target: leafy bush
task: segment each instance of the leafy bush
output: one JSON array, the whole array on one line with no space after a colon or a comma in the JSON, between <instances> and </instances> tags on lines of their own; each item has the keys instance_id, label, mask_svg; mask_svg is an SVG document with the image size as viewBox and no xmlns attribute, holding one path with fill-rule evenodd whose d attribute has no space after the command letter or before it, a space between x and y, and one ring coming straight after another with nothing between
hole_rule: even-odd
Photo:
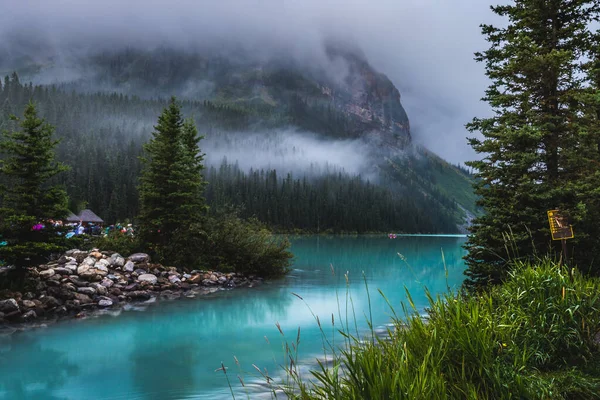
<instances>
[{"instance_id":1,"label":"leafy bush","mask_svg":"<svg viewBox=\"0 0 600 400\"><path fill-rule=\"evenodd\" d=\"M289 244L288 240L274 236L265 226L255 219L243 220L232 214L227 214L211 218L209 224L205 245L203 261L207 268L225 271L232 271L269 278L283 276L287 271L293 256L288 250Z\"/></svg>"},{"instance_id":2,"label":"leafy bush","mask_svg":"<svg viewBox=\"0 0 600 400\"><path fill-rule=\"evenodd\" d=\"M95 237L90 240L87 247L113 251L126 256L140 251L142 246L140 246L139 240L135 237L119 231L111 231L107 236Z\"/></svg>"}]
</instances>

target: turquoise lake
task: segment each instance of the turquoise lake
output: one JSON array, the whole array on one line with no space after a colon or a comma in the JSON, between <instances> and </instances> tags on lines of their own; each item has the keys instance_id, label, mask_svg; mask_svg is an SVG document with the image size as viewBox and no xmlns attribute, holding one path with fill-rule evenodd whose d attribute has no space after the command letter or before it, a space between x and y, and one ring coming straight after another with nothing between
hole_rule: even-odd
<instances>
[{"instance_id":1,"label":"turquoise lake","mask_svg":"<svg viewBox=\"0 0 600 400\"><path fill-rule=\"evenodd\" d=\"M377 289L384 293L397 312L401 313L401 303L406 300L405 287L409 290L417 308L421 310L426 306L425 287L434 294L457 288L463 281L463 237L426 236L390 238L382 236L305 236L292 238L292 250L296 256L291 273L284 279L269 282L257 287L222 291L202 297L137 305L126 310L83 320L72 320L25 332L0 337L0 399L81 400L116 400L231 399L231 394L225 375L217 369L224 363L237 398L267 398L253 364L277 378L282 373L279 364L284 363L283 342L294 342L300 326L299 359L307 366L312 366L317 356L323 356L321 334L311 311L318 315L325 330L332 331L331 316L335 316L336 330L346 314L346 291L351 298L360 334L367 333L366 317L369 313L369 301L362 274L369 286L372 321L375 327L382 328L390 321L391 311ZM236 375L241 375L246 384L243 389ZM276 322L280 324L286 338L277 331ZM235 363L234 356L239 360L240 366Z\"/></svg>"}]
</instances>

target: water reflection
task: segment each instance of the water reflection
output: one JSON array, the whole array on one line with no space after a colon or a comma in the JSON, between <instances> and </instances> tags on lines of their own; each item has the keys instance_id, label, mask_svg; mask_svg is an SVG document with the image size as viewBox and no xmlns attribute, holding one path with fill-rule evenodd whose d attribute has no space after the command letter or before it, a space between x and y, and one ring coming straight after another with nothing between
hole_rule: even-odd
<instances>
[{"instance_id":1,"label":"water reflection","mask_svg":"<svg viewBox=\"0 0 600 400\"><path fill-rule=\"evenodd\" d=\"M14 400L66 400L66 398L55 393L66 384L69 379L78 373L78 367L69 361L66 352L43 347L35 338L25 334L0 338L0 398ZM18 350L25 347L29 354L35 354L35 360L30 359Z\"/></svg>"},{"instance_id":2,"label":"water reflection","mask_svg":"<svg viewBox=\"0 0 600 400\"><path fill-rule=\"evenodd\" d=\"M196 334L185 329L178 328L177 325L169 324L159 318L155 317L149 326L140 327L135 331L134 335L141 340L136 341L130 357L131 373L135 391L148 400L172 400L184 398L188 395L193 394L196 388L195 366L199 364L201 357L200 343Z\"/></svg>"},{"instance_id":3,"label":"water reflection","mask_svg":"<svg viewBox=\"0 0 600 400\"><path fill-rule=\"evenodd\" d=\"M222 371L215 371L224 362L229 368L231 384L236 388L240 387L236 376L240 371L255 372L252 363L276 375L280 365L286 363L282 340L295 341L297 330L301 327L300 359L311 360L323 354L321 333L306 303L320 318L328 332L332 331L330 314L335 314L336 330L345 315L346 271L349 275L349 289L359 329L367 329L365 319L370 310L362 276L364 271L371 293L372 317L376 326L389 322L390 310L376 290L381 289L397 310L405 299L405 287L409 289L418 308L427 305L422 287L427 286L433 294L446 291L447 285L456 287L462 280L462 238L406 238L391 240L386 237L312 237L294 238L292 249L296 255L294 269L288 277L258 287L218 292L208 296L149 305L145 311L123 311L118 317L106 316L85 320L75 320L10 338L0 338L0 399L122 400L231 399L228 384ZM447 280L441 253L443 248L448 270ZM287 336L283 339L275 326L277 321ZM240 362L239 370L234 361L234 355ZM330 263L335 267L335 274L331 274ZM291 293L303 296L303 301Z\"/></svg>"}]
</instances>

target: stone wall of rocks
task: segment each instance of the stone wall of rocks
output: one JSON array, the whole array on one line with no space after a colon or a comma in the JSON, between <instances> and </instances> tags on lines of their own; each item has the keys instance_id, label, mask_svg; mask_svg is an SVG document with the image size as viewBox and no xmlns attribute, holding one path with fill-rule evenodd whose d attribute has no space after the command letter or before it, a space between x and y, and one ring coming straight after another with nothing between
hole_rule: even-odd
<instances>
[{"instance_id":1,"label":"stone wall of rocks","mask_svg":"<svg viewBox=\"0 0 600 400\"><path fill-rule=\"evenodd\" d=\"M249 277L234 273L223 273L208 271L192 271L188 273L181 273L175 268L152 263L148 254L138 253L125 257L117 253L94 250L90 251L71 250L55 261L30 269L29 275L35 288L30 292L4 292L0 298L0 323L28 322L45 317L68 316L84 316L86 311L102 308L114 308L131 301L143 301L155 297L177 298L188 293L203 293L210 292L223 288L232 288L242 286L252 286L261 282L261 278Z\"/></svg>"}]
</instances>

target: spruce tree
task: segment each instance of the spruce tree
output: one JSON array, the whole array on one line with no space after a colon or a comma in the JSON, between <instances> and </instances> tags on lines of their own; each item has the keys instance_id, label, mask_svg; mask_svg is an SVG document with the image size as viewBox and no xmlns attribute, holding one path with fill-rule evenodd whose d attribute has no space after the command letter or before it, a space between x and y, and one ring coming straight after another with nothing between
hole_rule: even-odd
<instances>
[{"instance_id":1,"label":"spruce tree","mask_svg":"<svg viewBox=\"0 0 600 400\"><path fill-rule=\"evenodd\" d=\"M144 147L145 155L142 159L144 166L140 180L139 194L140 198L140 239L160 260L184 268L191 267L198 262L197 257L191 257L194 248L198 247L201 236L201 225L206 206L202 194L204 183L201 173L203 156L199 153L198 142L200 138L192 122L184 122L179 104L173 97L160 116L151 140Z\"/></svg>"},{"instance_id":2,"label":"spruce tree","mask_svg":"<svg viewBox=\"0 0 600 400\"><path fill-rule=\"evenodd\" d=\"M45 261L48 255L65 249L65 242L52 225L50 220L59 220L66 217L68 200L65 190L59 186L49 184L50 179L69 168L55 160L55 148L60 141L53 138L54 128L38 116L35 105L30 101L25 110L23 119L13 118L21 129L13 132L4 132L0 147L4 157L0 162L0 172L3 178L2 197L2 207L0 211L0 224L2 239L8 243L0 248L0 259L21 269L24 267Z\"/></svg>"},{"instance_id":3,"label":"spruce tree","mask_svg":"<svg viewBox=\"0 0 600 400\"><path fill-rule=\"evenodd\" d=\"M484 158L466 164L477 169L475 189L484 214L474 220L467 245L467 287L500 282L507 274L510 259L532 257L558 251L561 247L551 242L546 213L550 209L559 208L571 214L577 230L589 216L585 215L585 192L577 152L587 147L581 134L590 128L585 99L589 84L582 61L591 48L589 22L597 16L597 0L555 0L551 1L519 0L507 5L492 7L493 12L508 19L507 27L482 26L482 31L491 46L486 52L476 54L476 60L485 63L487 75L492 82L484 97L494 110L494 117L473 120L467 127L471 132L480 131L484 139L470 139L470 145ZM580 230L576 233L579 240L568 242L578 264L589 266L591 260L581 256L590 236Z\"/></svg>"}]
</instances>

